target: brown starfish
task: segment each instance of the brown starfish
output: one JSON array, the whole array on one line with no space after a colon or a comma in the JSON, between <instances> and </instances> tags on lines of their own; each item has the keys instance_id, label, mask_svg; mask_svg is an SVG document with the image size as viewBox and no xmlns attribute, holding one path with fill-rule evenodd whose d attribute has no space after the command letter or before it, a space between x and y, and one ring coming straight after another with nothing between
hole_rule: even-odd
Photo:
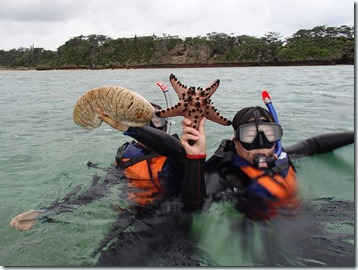
<instances>
[{"instance_id":1,"label":"brown starfish","mask_svg":"<svg viewBox=\"0 0 358 270\"><path fill-rule=\"evenodd\" d=\"M179 98L179 102L175 105L169 108L164 109L156 112L156 115L160 117L166 117L183 116L190 119L192 122L191 126L196 129L198 129L198 124L203 117L205 117L210 120L223 125L231 125L231 121L221 116L219 112L214 108L213 104L210 99L210 98L214 93L219 86L220 80L217 80L213 82L207 87L204 89L200 87L196 89L193 87L188 87L184 85L172 74L170 76L170 82Z\"/></svg>"}]
</instances>

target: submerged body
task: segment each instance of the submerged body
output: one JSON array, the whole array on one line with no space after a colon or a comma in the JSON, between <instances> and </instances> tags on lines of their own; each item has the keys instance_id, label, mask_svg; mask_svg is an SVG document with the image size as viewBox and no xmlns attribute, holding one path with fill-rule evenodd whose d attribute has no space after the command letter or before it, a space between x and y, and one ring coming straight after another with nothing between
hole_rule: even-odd
<instances>
[{"instance_id":1,"label":"submerged body","mask_svg":"<svg viewBox=\"0 0 358 270\"><path fill-rule=\"evenodd\" d=\"M168 159L167 157L156 154L142 145L134 141L126 143L118 149L116 157L116 168L123 170L125 177L128 181L126 191L128 200L134 204L143 205L153 202L157 198L163 198L178 195L180 192L181 180L183 176L183 168L176 162Z\"/></svg>"},{"instance_id":2,"label":"submerged body","mask_svg":"<svg viewBox=\"0 0 358 270\"><path fill-rule=\"evenodd\" d=\"M225 202L236 202L237 197L229 188L205 199L211 204L213 200L216 207L206 210L202 216L195 215L196 219L192 220L193 216L188 212L182 210L182 202L175 198L170 198L147 204L137 212L122 210L107 235L92 254L97 266L214 266L218 265L232 266L236 265L277 266L277 264L291 266L352 266L354 261L354 245L342 242L340 236L327 234L322 228L327 222L333 223L338 221L333 218L335 212L339 211L341 217L339 221L351 223L354 209L351 204L327 200L303 205L302 211L298 211L298 216L288 219L272 219L271 226L257 228L261 222L253 223L248 219L242 218L228 209L232 205ZM128 182L121 169L111 167L102 182L99 177L95 177L89 189L81 195L79 187L48 209L47 215L71 210L71 205L85 205L101 198L109 192L109 187ZM177 139L164 133L148 127L130 129L134 137L146 138L158 146L154 138L160 135L163 151L184 161L186 156ZM324 148L313 146L307 148L306 141L329 145L332 136L319 135L319 140L311 138L286 149L291 156L311 154L315 154L312 149L319 149L324 152ZM231 257L233 243L227 243L226 234L215 233L215 229L223 230L222 222L228 226L228 233L235 233L229 238L236 242L235 251L239 252L242 244L242 255ZM354 139L354 132L348 132L334 135L335 140L334 144L338 147L351 143ZM200 246L212 246L217 248L223 243L222 252L216 255L211 253L209 247L201 251ZM259 249L255 245L257 238L266 251L262 257L258 256ZM56 222L56 216L52 215L45 222ZM207 235L212 241L197 237ZM252 256L251 263L245 260L246 256ZM197 225L193 232L193 221ZM202 224L198 232L198 222ZM178 147L166 147L174 144ZM219 208L219 201L224 202ZM226 216L231 213L231 217Z\"/></svg>"},{"instance_id":3,"label":"submerged body","mask_svg":"<svg viewBox=\"0 0 358 270\"><path fill-rule=\"evenodd\" d=\"M255 168L246 160L237 155L234 149L230 149L231 140L224 140L219 148L216 152L206 163L206 168L207 172L206 176L207 180L206 188L207 194L212 196L216 193L228 190L237 198L237 209L242 212L252 219L266 219L275 216L278 210L283 207L287 210L288 208L295 209L299 202L298 193L298 184L294 167L286 152L282 152L279 158L271 168Z\"/></svg>"}]
</instances>

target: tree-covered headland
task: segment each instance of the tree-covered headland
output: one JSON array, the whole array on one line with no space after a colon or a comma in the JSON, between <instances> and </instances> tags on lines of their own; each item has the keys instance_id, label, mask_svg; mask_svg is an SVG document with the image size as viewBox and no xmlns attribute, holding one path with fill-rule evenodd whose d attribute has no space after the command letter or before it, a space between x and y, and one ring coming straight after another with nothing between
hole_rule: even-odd
<instances>
[{"instance_id":1,"label":"tree-covered headland","mask_svg":"<svg viewBox=\"0 0 358 270\"><path fill-rule=\"evenodd\" d=\"M354 27L342 25L338 27L318 26L311 29L301 29L288 38L283 38L278 32L269 32L262 37L229 34L213 32L203 36L181 38L172 35L135 37L113 39L103 35L78 36L71 39L54 51L34 47L13 49L8 51L0 50L0 68L35 68L40 70L49 69L94 69L117 68L166 67L194 67L219 66L297 65L340 64L354 64Z\"/></svg>"}]
</instances>

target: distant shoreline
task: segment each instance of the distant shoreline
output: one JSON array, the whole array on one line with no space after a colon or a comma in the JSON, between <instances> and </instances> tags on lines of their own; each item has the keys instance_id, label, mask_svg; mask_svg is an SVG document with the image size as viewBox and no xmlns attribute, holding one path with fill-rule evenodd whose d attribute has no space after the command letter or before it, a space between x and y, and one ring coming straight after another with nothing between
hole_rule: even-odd
<instances>
[{"instance_id":1,"label":"distant shoreline","mask_svg":"<svg viewBox=\"0 0 358 270\"><path fill-rule=\"evenodd\" d=\"M0 71L35 71L58 70L104 70L127 69L150 69L173 68L200 68L241 67L264 67L287 66L317 66L340 65L354 65L354 62L350 61L346 62L331 60L313 60L309 61L300 61L278 62L262 62L240 63L204 63L182 64L157 64L135 65L132 66L130 65L124 67L92 66L85 66L75 67L77 66L61 67L56 68L54 67L48 67L26 68L23 67L15 68L0 67Z\"/></svg>"}]
</instances>

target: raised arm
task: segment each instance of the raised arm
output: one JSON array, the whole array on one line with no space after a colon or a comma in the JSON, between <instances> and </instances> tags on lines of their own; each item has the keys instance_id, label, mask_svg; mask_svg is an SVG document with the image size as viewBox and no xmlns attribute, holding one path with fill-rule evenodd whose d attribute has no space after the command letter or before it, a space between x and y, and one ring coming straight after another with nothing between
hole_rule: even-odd
<instances>
[{"instance_id":1,"label":"raised arm","mask_svg":"<svg viewBox=\"0 0 358 270\"><path fill-rule=\"evenodd\" d=\"M186 118L182 121L183 133L181 138L181 142L186 152L186 168L182 185L181 194L181 198L185 208L191 211L198 209L201 207L207 195L206 191L205 178L206 143L205 130L204 128L205 118L200 121L198 130L190 127L191 121ZM193 144L188 141L194 142Z\"/></svg>"},{"instance_id":2,"label":"raised arm","mask_svg":"<svg viewBox=\"0 0 358 270\"><path fill-rule=\"evenodd\" d=\"M131 127L125 126L115 121L108 116L104 114L101 110L97 110L99 117L109 125L118 130L124 132L125 135L128 135L140 142L155 152L184 164L186 168L184 178L182 183L181 198L186 208L190 210L194 210L200 207L207 196L205 184L205 170L206 148L206 141L204 125L206 118L201 119L198 130L190 127L191 123L190 119L185 118L182 122L183 131L182 136L180 141L164 132L148 126L140 127Z\"/></svg>"},{"instance_id":3,"label":"raised arm","mask_svg":"<svg viewBox=\"0 0 358 270\"><path fill-rule=\"evenodd\" d=\"M174 160L183 164L185 161L185 151L178 139L162 131L148 126L138 127L130 127L122 124L114 120L107 115L105 115L101 109L97 109L98 117L112 127L135 139L158 154L168 157L170 159Z\"/></svg>"},{"instance_id":4,"label":"raised arm","mask_svg":"<svg viewBox=\"0 0 358 270\"><path fill-rule=\"evenodd\" d=\"M349 131L347 132L343 132L329 133L320 135L313 137L307 139L285 148L285 151L290 155L291 159L295 159L299 158L303 156L308 156L316 154L325 153L346 145L354 143L354 131Z\"/></svg>"},{"instance_id":5,"label":"raised arm","mask_svg":"<svg viewBox=\"0 0 358 270\"><path fill-rule=\"evenodd\" d=\"M160 130L147 126L141 127L130 127L124 134L129 136L140 142L150 149L159 154L167 157L170 159L174 160L183 164L185 161L185 151L179 140L175 137L168 134Z\"/></svg>"}]
</instances>

